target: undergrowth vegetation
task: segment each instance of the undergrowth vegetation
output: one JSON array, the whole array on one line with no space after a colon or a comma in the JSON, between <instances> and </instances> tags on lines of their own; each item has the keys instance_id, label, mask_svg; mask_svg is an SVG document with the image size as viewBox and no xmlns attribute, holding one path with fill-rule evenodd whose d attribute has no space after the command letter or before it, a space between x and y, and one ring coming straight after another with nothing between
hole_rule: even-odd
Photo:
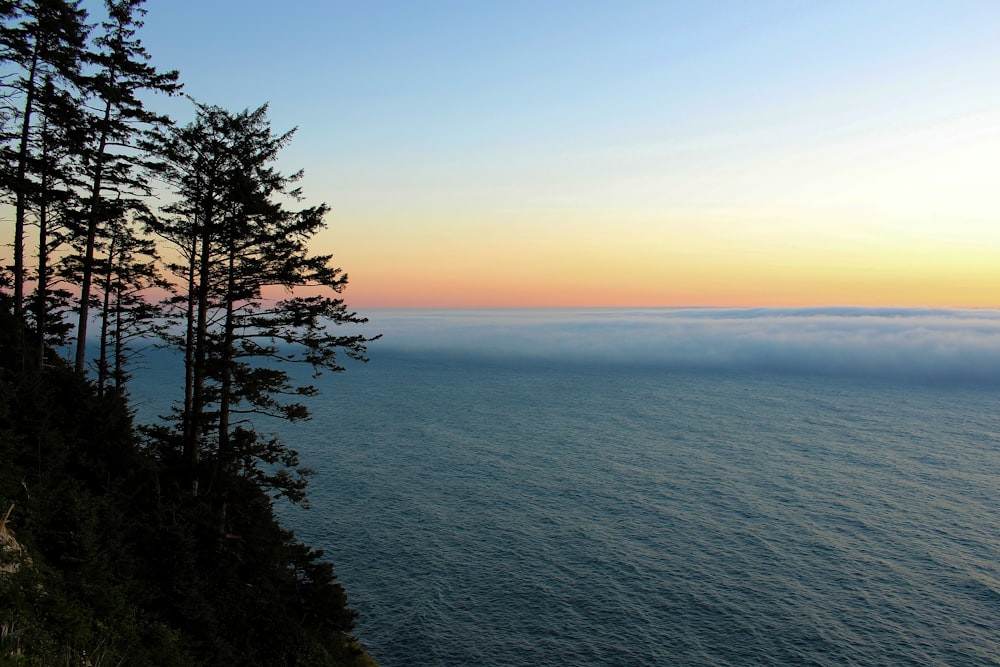
<instances>
[{"instance_id":1,"label":"undergrowth vegetation","mask_svg":"<svg viewBox=\"0 0 1000 667\"><path fill-rule=\"evenodd\" d=\"M39 369L23 328L6 307L0 310L0 508L2 544L0 583L0 665L375 665L352 636L353 614L328 562L277 524L270 497L255 483L221 469L210 493L188 494L182 464L151 453L133 426L127 404L116 394L102 396L61 359L52 357ZM227 508L224 531L220 525L220 504Z\"/></svg>"}]
</instances>

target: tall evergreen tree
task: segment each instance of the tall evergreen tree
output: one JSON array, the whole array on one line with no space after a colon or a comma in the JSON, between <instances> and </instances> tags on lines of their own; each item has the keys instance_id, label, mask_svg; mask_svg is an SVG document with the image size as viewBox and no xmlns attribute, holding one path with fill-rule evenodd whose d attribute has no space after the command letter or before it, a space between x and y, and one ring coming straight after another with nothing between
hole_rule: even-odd
<instances>
[{"instance_id":1,"label":"tall evergreen tree","mask_svg":"<svg viewBox=\"0 0 1000 667\"><path fill-rule=\"evenodd\" d=\"M169 289L170 285L161 278L157 267L158 253L152 238L144 237L128 219L120 218L111 222L100 272L101 291L102 291L99 346L97 365L97 389L100 396L110 389L120 396L124 393L126 381L130 378L128 367L136 352L131 343L137 339L154 337L159 329L161 309L148 299L151 288Z\"/></svg>"},{"instance_id":2,"label":"tall evergreen tree","mask_svg":"<svg viewBox=\"0 0 1000 667\"><path fill-rule=\"evenodd\" d=\"M38 363L45 363L47 345L65 343L69 328L63 316L68 309L70 292L54 286L62 277L55 260L57 253L67 240L73 237L78 228L79 212L79 164L77 152L82 140L82 112L74 97L53 85L50 78L41 90L39 109L42 118L37 138L35 169L38 173L38 186L32 198L37 227L37 258L34 303L30 313L33 317Z\"/></svg>"},{"instance_id":3,"label":"tall evergreen tree","mask_svg":"<svg viewBox=\"0 0 1000 667\"><path fill-rule=\"evenodd\" d=\"M199 106L196 121L187 127L172 129L159 138L159 170L174 187L178 202L166 210L169 216L153 223L160 235L171 242L184 259L173 267L188 287L179 304L187 323L183 336L173 341L185 351L187 375L181 431L185 458L195 469L199 460L206 456L217 470L236 471L292 499L301 499L305 479L294 475L298 455L280 442L259 436L249 418L256 413L292 420L309 416L299 398L316 393L313 386L295 383L290 372L274 362L305 363L316 372L343 370L337 353L362 361L369 338L357 333L339 335L333 330L337 325L362 323L366 320L349 311L339 295L347 285L347 276L331 265L329 255L310 255L306 244L324 225L325 205L290 209L302 196L295 184L302 172L288 176L275 169L274 161L293 133L273 134L264 108L234 114L218 107ZM335 296L299 294L295 288L323 288ZM269 291L285 289L285 298L272 299Z\"/></svg>"},{"instance_id":4,"label":"tall evergreen tree","mask_svg":"<svg viewBox=\"0 0 1000 667\"><path fill-rule=\"evenodd\" d=\"M148 166L177 196L174 202L163 208L164 218L151 216L148 221L150 230L175 248L178 258L166 263L167 269L183 281L168 305L183 323L183 333L175 336L166 335L167 342L183 349L185 374L183 402L179 415L182 459L191 471L191 486L194 493L198 491L197 469L201 458L201 436L204 426L202 417L208 403L205 392L210 285L209 278L212 248L211 235L224 196L223 175L226 160L224 114L203 106L199 111L197 121L184 127L171 126L168 132L158 132L145 146L154 157Z\"/></svg>"},{"instance_id":5,"label":"tall evergreen tree","mask_svg":"<svg viewBox=\"0 0 1000 667\"><path fill-rule=\"evenodd\" d=\"M16 64L20 59L19 54L24 51L23 45L24 37L17 28L21 17L19 0L0 0L0 144L2 148L0 166L0 177L5 188L11 188L13 170L12 153L9 145L16 133L13 128L18 106L16 91L14 84L18 75Z\"/></svg>"},{"instance_id":6,"label":"tall evergreen tree","mask_svg":"<svg viewBox=\"0 0 1000 667\"><path fill-rule=\"evenodd\" d=\"M139 197L149 194L149 187L137 166L141 158L137 149L141 131L170 123L168 119L147 109L139 98L141 94L148 91L172 94L180 90L177 71L159 72L148 63L150 57L135 34L142 25L144 0L105 0L108 17L101 25L101 33L95 41L97 49L88 56L89 66L95 71L86 78L86 87L93 100L90 143L84 156L88 185L75 359L75 370L82 374L85 369L88 326L95 267L95 251L100 230L111 220L118 218L127 210L141 208Z\"/></svg>"},{"instance_id":7,"label":"tall evergreen tree","mask_svg":"<svg viewBox=\"0 0 1000 667\"><path fill-rule=\"evenodd\" d=\"M9 104L4 142L5 189L14 196L15 222L13 245L13 303L15 314L20 316L23 310L26 279L25 246L25 231L31 195L40 189L33 167L37 157L31 150L38 129L37 106L44 86L73 86L78 80L82 53L87 34L86 13L80 6L80 0L69 2L62 0L19 0L0 7L0 18L4 19L2 37L5 66L15 68L18 73L7 75Z\"/></svg>"}]
</instances>

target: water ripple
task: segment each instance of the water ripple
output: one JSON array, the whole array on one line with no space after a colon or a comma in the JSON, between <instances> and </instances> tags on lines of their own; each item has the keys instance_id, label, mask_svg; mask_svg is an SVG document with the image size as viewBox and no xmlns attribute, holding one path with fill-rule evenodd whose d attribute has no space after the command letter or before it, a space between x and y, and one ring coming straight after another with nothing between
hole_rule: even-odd
<instances>
[{"instance_id":1,"label":"water ripple","mask_svg":"<svg viewBox=\"0 0 1000 667\"><path fill-rule=\"evenodd\" d=\"M335 380L337 388L299 444L306 464L318 470L310 512L283 511L302 537L328 551L359 615L358 632L384 667L415 665L986 665L1000 662L1000 502L998 498L1000 395L994 392L825 378L718 374L429 362L416 357Z\"/></svg>"}]
</instances>

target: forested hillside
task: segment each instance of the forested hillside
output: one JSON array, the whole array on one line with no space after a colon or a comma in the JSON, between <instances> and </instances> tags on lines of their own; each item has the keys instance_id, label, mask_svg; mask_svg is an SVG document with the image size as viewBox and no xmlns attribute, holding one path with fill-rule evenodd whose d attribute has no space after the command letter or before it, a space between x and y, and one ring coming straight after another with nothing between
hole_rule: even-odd
<instances>
[{"instance_id":1,"label":"forested hillside","mask_svg":"<svg viewBox=\"0 0 1000 667\"><path fill-rule=\"evenodd\" d=\"M190 665L371 665L351 636L353 615L329 564L276 523L269 496L254 481L234 473L218 473L212 492L190 494L182 465L153 454L133 430L126 404L116 395L101 397L65 363L54 359L42 374L34 366L33 351L23 348L24 331L6 309L0 315L0 499L4 512L3 571L0 575L0 665ZM223 520L219 502L224 492L229 509Z\"/></svg>"},{"instance_id":2,"label":"forested hillside","mask_svg":"<svg viewBox=\"0 0 1000 667\"><path fill-rule=\"evenodd\" d=\"M89 16L80 3L63 0L0 0L0 196L11 233L0 284L0 531L3 550L0 577L0 664L319 664L370 664L351 635L353 617L331 565L276 524L273 500L304 501L307 474L292 446L253 427L258 414L293 421L309 417L303 400L317 390L295 382L287 364L306 365L315 373L342 371L342 357L363 360L370 337L357 332L365 320L349 310L340 296L348 280L329 255L313 254L308 243L325 225L326 205L306 205L297 184L302 172L285 174L276 163L293 134L272 131L265 107L237 112L191 100L191 121L184 124L150 110L143 100L182 92L178 72L157 70L140 42L144 0L106 0L102 16ZM175 394L175 410L158 424L132 425L127 385L137 365L138 341L175 348L184 364L183 385L163 390Z\"/></svg>"}]
</instances>

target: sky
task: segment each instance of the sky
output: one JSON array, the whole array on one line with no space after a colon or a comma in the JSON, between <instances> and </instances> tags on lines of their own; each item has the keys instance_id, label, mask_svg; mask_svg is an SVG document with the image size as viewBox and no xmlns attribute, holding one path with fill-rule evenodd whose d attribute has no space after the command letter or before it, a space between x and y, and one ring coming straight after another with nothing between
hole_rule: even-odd
<instances>
[{"instance_id":1,"label":"sky","mask_svg":"<svg viewBox=\"0 0 1000 667\"><path fill-rule=\"evenodd\" d=\"M330 204L329 229L316 238L315 251L327 253L351 276L346 299L353 308L408 307L664 306L777 307L815 306L996 307L1000 298L1000 2L963 0L593 2L588 0L370 1L149 0L143 41L158 67L179 69L188 95L236 110L268 103L275 130L299 129L280 163L289 171L305 169L303 187L309 202ZM182 122L194 115L186 102L158 101Z\"/></svg>"}]
</instances>

